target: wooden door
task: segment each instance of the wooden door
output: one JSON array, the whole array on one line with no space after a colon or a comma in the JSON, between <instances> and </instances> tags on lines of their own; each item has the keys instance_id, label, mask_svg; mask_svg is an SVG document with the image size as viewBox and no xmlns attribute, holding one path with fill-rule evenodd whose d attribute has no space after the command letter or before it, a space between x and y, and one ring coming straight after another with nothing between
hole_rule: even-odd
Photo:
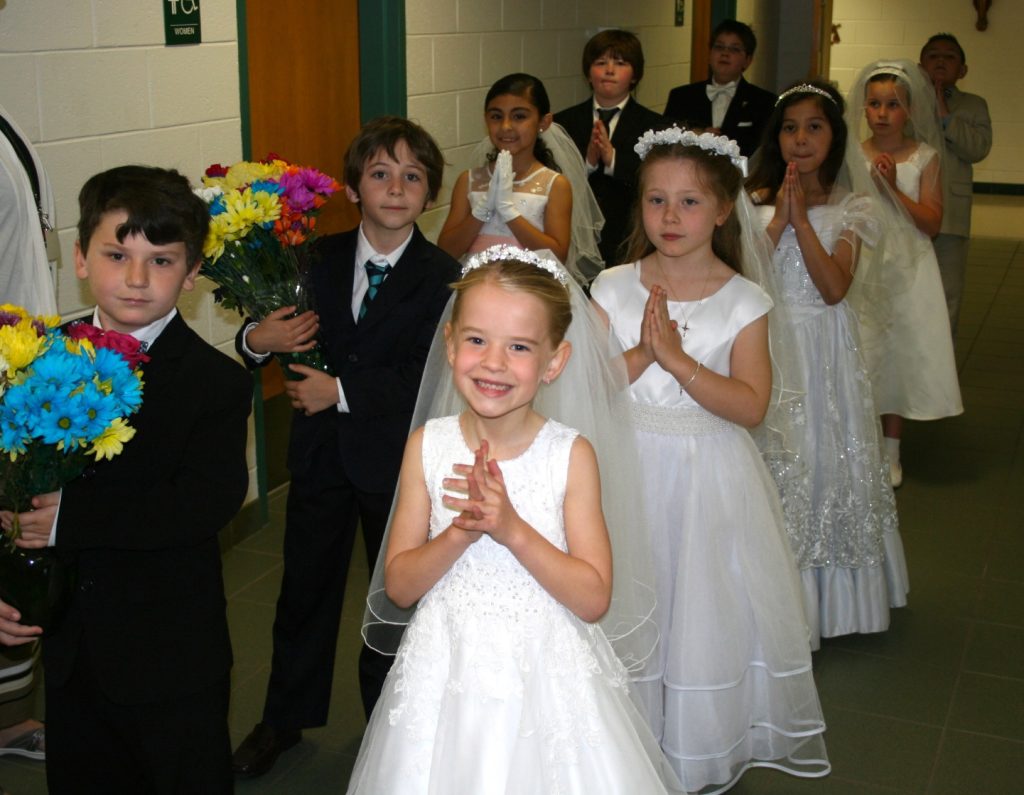
<instances>
[{"instance_id":1,"label":"wooden door","mask_svg":"<svg viewBox=\"0 0 1024 795\"><path fill-rule=\"evenodd\" d=\"M248 139L242 143L249 159L261 159L272 152L293 163L315 167L343 183L343 159L345 150L360 128L360 99L359 0L244 0L244 41L240 43L241 57L246 64L248 125ZM260 370L261 398L255 408L259 490L264 507L267 491L289 479L284 466L291 409L283 392L283 377L276 363ZM318 231L323 234L351 228L359 224L359 211L340 191L327 203L318 220Z\"/></svg>"},{"instance_id":2,"label":"wooden door","mask_svg":"<svg viewBox=\"0 0 1024 795\"><path fill-rule=\"evenodd\" d=\"M315 167L342 181L343 152L360 128L358 0L246 0L246 35L250 129L249 142L251 157L260 159L271 151L292 162ZM360 219L356 207L339 194L327 204L319 220L321 230L327 233L354 227Z\"/></svg>"}]
</instances>

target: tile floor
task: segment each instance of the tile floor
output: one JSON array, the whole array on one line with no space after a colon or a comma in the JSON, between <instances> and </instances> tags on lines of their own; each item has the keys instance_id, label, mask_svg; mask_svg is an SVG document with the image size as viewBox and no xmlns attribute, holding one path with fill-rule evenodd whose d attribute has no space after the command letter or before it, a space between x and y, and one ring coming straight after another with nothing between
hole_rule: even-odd
<instances>
[{"instance_id":1,"label":"tile floor","mask_svg":"<svg viewBox=\"0 0 1024 795\"><path fill-rule=\"evenodd\" d=\"M910 606L894 612L888 633L827 640L815 658L815 670L828 728L826 739L834 770L826 780L800 780L769 770L750 771L732 792L741 795L904 793L1001 795L1024 790L1024 466L1024 242L978 238L972 244L968 288L957 344L966 412L961 418L909 426L904 444L905 484L898 493L901 527L911 578ZM276 498L269 526L229 550L223 558L236 657L231 715L231 734L237 744L260 716L270 657L270 632L280 576L283 500ZM303 743L283 755L272 772L257 780L238 782L238 793L314 794L342 792L351 769L364 725L356 682L356 646L366 570L354 569L338 644L338 660L329 726L307 732ZM0 758L0 781L15 795L35 795L46 792L41 764Z\"/></svg>"}]
</instances>

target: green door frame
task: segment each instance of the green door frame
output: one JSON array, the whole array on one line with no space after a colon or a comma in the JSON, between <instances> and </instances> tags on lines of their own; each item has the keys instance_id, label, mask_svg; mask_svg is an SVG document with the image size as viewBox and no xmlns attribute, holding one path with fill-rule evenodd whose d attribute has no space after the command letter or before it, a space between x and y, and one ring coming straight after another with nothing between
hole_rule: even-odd
<instances>
[{"instance_id":1,"label":"green door frame","mask_svg":"<svg viewBox=\"0 0 1024 795\"><path fill-rule=\"evenodd\" d=\"M405 0L359 0L360 82L360 113L363 123L381 115L391 115L406 116L407 109Z\"/></svg>"}]
</instances>

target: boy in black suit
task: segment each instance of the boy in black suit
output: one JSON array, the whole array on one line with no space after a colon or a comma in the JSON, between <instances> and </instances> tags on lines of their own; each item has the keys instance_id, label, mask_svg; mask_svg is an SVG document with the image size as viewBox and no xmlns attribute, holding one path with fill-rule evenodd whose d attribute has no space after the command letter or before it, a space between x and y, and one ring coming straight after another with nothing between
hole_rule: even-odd
<instances>
[{"instance_id":1,"label":"boy in black suit","mask_svg":"<svg viewBox=\"0 0 1024 795\"><path fill-rule=\"evenodd\" d=\"M273 659L263 718L234 753L235 773L243 777L264 774L280 753L300 741L302 729L326 724L343 594L357 525L361 522L370 570L377 558L393 498L422 372L436 326L459 271L458 263L424 238L414 222L440 191L444 159L428 132L404 118L383 117L366 124L350 146L345 159L346 195L362 209L360 227L321 239L311 277L317 310L288 318L294 307L286 307L258 323L247 323L238 334L238 350L253 367L266 361L270 353L308 349L318 329L334 377L299 364L289 366L304 379L285 384L295 411L288 455L290 478L284 546L284 573L273 632ZM391 660L365 647L360 656L360 686L367 717L376 703Z\"/></svg>"},{"instance_id":2,"label":"boy in black suit","mask_svg":"<svg viewBox=\"0 0 1024 795\"><path fill-rule=\"evenodd\" d=\"M636 190L636 174L640 161L633 148L640 136L649 129L662 129L669 124L663 117L635 101L631 96L644 74L644 58L641 45L635 34L622 30L605 30L592 37L584 47L582 59L583 73L593 91L592 97L584 102L556 113L553 120L564 127L585 159L591 187L605 218L599 248L606 266L621 264L621 246L627 235L627 227Z\"/></svg>"},{"instance_id":3,"label":"boy in black suit","mask_svg":"<svg viewBox=\"0 0 1024 795\"><path fill-rule=\"evenodd\" d=\"M752 61L756 48L756 38L749 25L727 18L717 26L711 36L709 61L711 74L708 80L677 87L671 90L664 112L665 116L688 128L724 135L737 142L743 155L751 156L759 145L764 125L774 109L777 95L748 83L742 76Z\"/></svg>"},{"instance_id":4,"label":"boy in black suit","mask_svg":"<svg viewBox=\"0 0 1024 795\"><path fill-rule=\"evenodd\" d=\"M232 662L217 534L239 509L247 489L246 421L251 405L251 382L242 367L210 346L189 328L174 307L181 291L193 289L209 221L207 207L178 172L128 165L93 176L82 189L75 266L78 277L87 280L97 305L91 322L101 328L130 334L148 346L143 403L130 422L137 432L120 455L94 465L59 491L33 498L33 511L20 514L23 547L56 546L57 554L77 559L78 580L68 612L43 641L47 734L46 762L49 793L227 793L233 789L227 716ZM41 630L16 624L18 612L0 603L0 642L21 643ZM13 517L0 515L5 528Z\"/></svg>"}]
</instances>

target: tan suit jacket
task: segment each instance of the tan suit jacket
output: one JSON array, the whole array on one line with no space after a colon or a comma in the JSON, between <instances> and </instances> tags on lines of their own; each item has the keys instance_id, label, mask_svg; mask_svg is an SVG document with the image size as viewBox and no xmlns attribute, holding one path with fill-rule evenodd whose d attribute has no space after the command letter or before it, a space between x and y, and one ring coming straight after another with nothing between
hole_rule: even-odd
<instances>
[{"instance_id":1,"label":"tan suit jacket","mask_svg":"<svg viewBox=\"0 0 1024 795\"><path fill-rule=\"evenodd\" d=\"M943 200L944 204L941 233L969 237L973 187L973 163L979 162L988 155L992 144L992 127L987 104L982 97L961 91L954 87L946 101L951 114L947 117L944 130L945 149L942 165Z\"/></svg>"}]
</instances>

